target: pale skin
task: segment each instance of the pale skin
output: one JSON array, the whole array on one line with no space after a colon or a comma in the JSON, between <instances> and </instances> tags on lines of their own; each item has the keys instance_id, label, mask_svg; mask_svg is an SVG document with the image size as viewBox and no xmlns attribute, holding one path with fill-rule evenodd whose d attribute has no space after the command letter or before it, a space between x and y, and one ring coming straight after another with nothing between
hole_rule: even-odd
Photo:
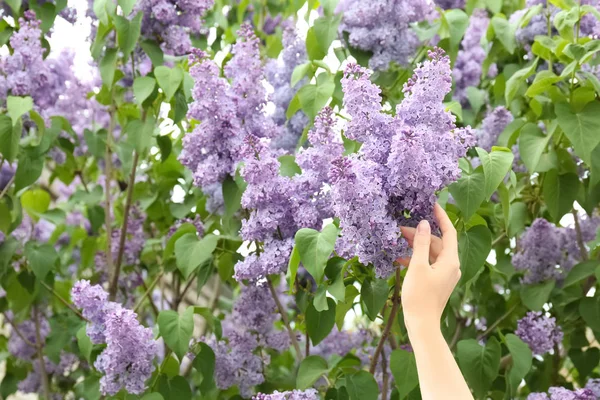
<instances>
[{"instance_id":1,"label":"pale skin","mask_svg":"<svg viewBox=\"0 0 600 400\"><path fill-rule=\"evenodd\" d=\"M442 234L442 238L432 235L429 223L425 220L420 222L417 228L402 227L403 235L413 249L412 258L397 260L401 264L409 267L402 286L402 293L401 297L405 323L416 360L422 400L472 400L473 397L441 331L440 322L446 304L461 275L458 253L456 230L442 207L436 203L434 213Z\"/></svg>"}]
</instances>

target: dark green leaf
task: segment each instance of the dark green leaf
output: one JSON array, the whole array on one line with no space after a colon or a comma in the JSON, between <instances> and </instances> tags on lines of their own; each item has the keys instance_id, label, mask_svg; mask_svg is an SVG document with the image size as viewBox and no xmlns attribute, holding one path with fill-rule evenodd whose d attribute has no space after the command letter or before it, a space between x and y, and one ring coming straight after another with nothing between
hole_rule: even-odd
<instances>
[{"instance_id":1,"label":"dark green leaf","mask_svg":"<svg viewBox=\"0 0 600 400\"><path fill-rule=\"evenodd\" d=\"M155 79L149 76L145 76L143 77L137 77L134 81L133 86L133 90L135 97L137 103L141 105L152 93L155 89L156 83Z\"/></svg>"},{"instance_id":2,"label":"dark green leaf","mask_svg":"<svg viewBox=\"0 0 600 400\"><path fill-rule=\"evenodd\" d=\"M528 307L531 310L536 311L540 311L542 307L548 300L553 289L554 289L555 283L554 281L550 281L534 285L524 285L521 290L521 299L524 305Z\"/></svg>"},{"instance_id":3,"label":"dark green leaf","mask_svg":"<svg viewBox=\"0 0 600 400\"><path fill-rule=\"evenodd\" d=\"M345 386L349 396L350 400L377 400L378 398L379 390L378 385L373 376L366 371L359 371L351 375L346 375L346 382Z\"/></svg>"},{"instance_id":4,"label":"dark green leaf","mask_svg":"<svg viewBox=\"0 0 600 400\"><path fill-rule=\"evenodd\" d=\"M389 292L387 280L383 279L373 279L367 278L363 283L361 290L361 298L365 305L367 314L370 320L374 321L386 302L388 297Z\"/></svg>"},{"instance_id":5,"label":"dark green leaf","mask_svg":"<svg viewBox=\"0 0 600 400\"><path fill-rule=\"evenodd\" d=\"M532 364L532 352L527 344L524 343L520 338L513 334L510 333L505 336L505 342L512 358L512 366L508 374L508 379L509 393L513 396L515 395L519 386L531 368Z\"/></svg>"},{"instance_id":6,"label":"dark green leaf","mask_svg":"<svg viewBox=\"0 0 600 400\"><path fill-rule=\"evenodd\" d=\"M301 390L305 390L311 387L322 375L327 373L328 369L327 362L319 356L313 355L314 356L309 356L302 361L299 367L298 374L296 380L296 387Z\"/></svg>"},{"instance_id":7,"label":"dark green leaf","mask_svg":"<svg viewBox=\"0 0 600 400\"><path fill-rule=\"evenodd\" d=\"M584 321L588 324L588 326L596 332L600 332L600 297L596 296L597 297L585 297L580 301L579 308L579 312Z\"/></svg>"},{"instance_id":8,"label":"dark green leaf","mask_svg":"<svg viewBox=\"0 0 600 400\"><path fill-rule=\"evenodd\" d=\"M501 355L501 346L495 337L491 337L487 342L485 347L481 346L476 339L461 340L457 346L457 354L460 367L471 389L475 392L476 398L483 398L491 386L498 373Z\"/></svg>"},{"instance_id":9,"label":"dark green leaf","mask_svg":"<svg viewBox=\"0 0 600 400\"><path fill-rule=\"evenodd\" d=\"M412 390L416 388L419 384L415 357L414 353L401 349L396 349L391 353L390 362L390 367L398 393L399 400L405 398Z\"/></svg>"},{"instance_id":10,"label":"dark green leaf","mask_svg":"<svg viewBox=\"0 0 600 400\"><path fill-rule=\"evenodd\" d=\"M201 394L205 395L215 387L214 375L215 363L215 355L212 349L204 343L200 343L200 351L196 355L193 362L193 365L196 370L202 374L202 381L199 387Z\"/></svg>"},{"instance_id":11,"label":"dark green leaf","mask_svg":"<svg viewBox=\"0 0 600 400\"><path fill-rule=\"evenodd\" d=\"M18 155L19 147L19 142L21 134L20 129L14 129L11 118L6 115L0 115L0 152L6 161L12 163Z\"/></svg>"},{"instance_id":12,"label":"dark green leaf","mask_svg":"<svg viewBox=\"0 0 600 400\"><path fill-rule=\"evenodd\" d=\"M25 246L25 254L34 273L38 279L43 280L52 269L58 258L58 254L52 245L48 244L39 244L35 242L27 242Z\"/></svg>"},{"instance_id":13,"label":"dark green leaf","mask_svg":"<svg viewBox=\"0 0 600 400\"><path fill-rule=\"evenodd\" d=\"M478 154L483 168L485 179L485 186L484 190L485 194L485 199L489 200L491 196L496 190L507 174L510 170L513 162L514 156L512 152L509 149L501 147L493 147L491 153L488 153L484 150L480 148L476 148Z\"/></svg>"},{"instance_id":14,"label":"dark green leaf","mask_svg":"<svg viewBox=\"0 0 600 400\"><path fill-rule=\"evenodd\" d=\"M585 383L587 378L591 373L599 364L600 360L600 349L593 347L589 347L586 351L580 350L582 349L571 348L568 353L569 357L573 362L578 371L578 375L579 381Z\"/></svg>"},{"instance_id":15,"label":"dark green leaf","mask_svg":"<svg viewBox=\"0 0 600 400\"><path fill-rule=\"evenodd\" d=\"M558 222L564 214L570 211L577 196L580 184L578 175L573 173L568 173L563 175L559 175L557 169L552 169L545 174L545 178L543 184L543 195L549 212L553 219Z\"/></svg>"},{"instance_id":16,"label":"dark green leaf","mask_svg":"<svg viewBox=\"0 0 600 400\"><path fill-rule=\"evenodd\" d=\"M600 261L596 260L588 260L590 261L585 261L574 266L572 270L568 274L565 279L563 283L563 287L567 287L576 283L593 275L595 271L600 265Z\"/></svg>"},{"instance_id":17,"label":"dark green leaf","mask_svg":"<svg viewBox=\"0 0 600 400\"><path fill-rule=\"evenodd\" d=\"M451 185L450 184L449 190L455 200L457 205L461 212L464 220L468 221L485 199L485 192L481 189L485 187L485 177L483 172L483 168L477 168L473 173L469 174L464 172L459 180Z\"/></svg>"},{"instance_id":18,"label":"dark green leaf","mask_svg":"<svg viewBox=\"0 0 600 400\"><path fill-rule=\"evenodd\" d=\"M460 232L459 241L459 257L462 273L461 283L465 284L475 277L483 265L491 250L492 244L492 238L490 230L485 225L476 225L467 231Z\"/></svg>"},{"instance_id":19,"label":"dark green leaf","mask_svg":"<svg viewBox=\"0 0 600 400\"><path fill-rule=\"evenodd\" d=\"M308 306L306 313L306 322L308 334L314 346L318 345L323 339L329 335L335 323L336 309L336 304L334 300L327 297L328 309L320 312L317 311L312 303Z\"/></svg>"}]
</instances>

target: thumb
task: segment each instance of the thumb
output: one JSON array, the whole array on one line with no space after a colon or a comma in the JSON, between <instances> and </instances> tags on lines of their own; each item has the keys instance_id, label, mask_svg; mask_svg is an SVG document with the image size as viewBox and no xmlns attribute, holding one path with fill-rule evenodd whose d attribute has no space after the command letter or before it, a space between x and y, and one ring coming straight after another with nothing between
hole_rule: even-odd
<instances>
[{"instance_id":1,"label":"thumb","mask_svg":"<svg viewBox=\"0 0 600 400\"><path fill-rule=\"evenodd\" d=\"M417 228L413 243L413 254L411 260L411 265L429 265L429 257L431 238L431 229L429 224L427 220L423 220L418 224Z\"/></svg>"}]
</instances>

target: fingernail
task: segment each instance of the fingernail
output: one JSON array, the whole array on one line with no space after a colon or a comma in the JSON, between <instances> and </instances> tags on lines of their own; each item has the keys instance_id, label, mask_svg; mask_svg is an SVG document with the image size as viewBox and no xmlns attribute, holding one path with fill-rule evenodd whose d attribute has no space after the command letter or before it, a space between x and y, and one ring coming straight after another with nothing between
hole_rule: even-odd
<instances>
[{"instance_id":1,"label":"fingernail","mask_svg":"<svg viewBox=\"0 0 600 400\"><path fill-rule=\"evenodd\" d=\"M423 220L418 224L417 228L417 232L420 234L430 234L430 226L428 221L427 220Z\"/></svg>"}]
</instances>

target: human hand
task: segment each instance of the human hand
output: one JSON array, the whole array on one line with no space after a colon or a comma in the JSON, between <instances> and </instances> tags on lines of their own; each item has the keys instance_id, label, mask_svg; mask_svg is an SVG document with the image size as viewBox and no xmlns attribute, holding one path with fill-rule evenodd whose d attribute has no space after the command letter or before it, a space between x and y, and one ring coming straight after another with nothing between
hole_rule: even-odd
<instances>
[{"instance_id":1,"label":"human hand","mask_svg":"<svg viewBox=\"0 0 600 400\"><path fill-rule=\"evenodd\" d=\"M439 329L441 317L446 304L461 275L457 244L457 233L446 213L439 204L435 204L434 215L439 225L442 234L442 238L432 235L429 223L425 220L421 221L416 229L407 227L401 227L403 235L413 249L413 256L409 259L399 259L398 263L409 267L403 283L401 297L405 322L409 334L418 328L433 329Z\"/></svg>"}]
</instances>

